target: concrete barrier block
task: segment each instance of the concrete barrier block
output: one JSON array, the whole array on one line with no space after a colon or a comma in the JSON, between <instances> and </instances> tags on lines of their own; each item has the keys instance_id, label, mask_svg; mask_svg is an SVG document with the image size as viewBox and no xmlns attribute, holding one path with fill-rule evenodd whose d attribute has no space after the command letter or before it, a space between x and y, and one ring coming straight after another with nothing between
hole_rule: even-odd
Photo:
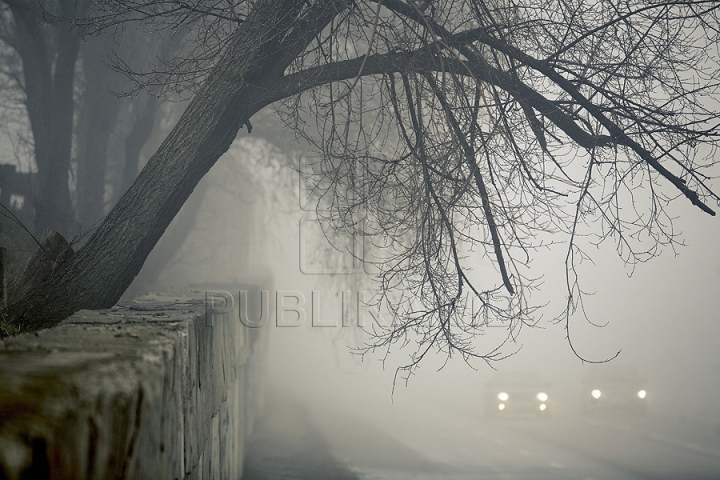
<instances>
[{"instance_id":1,"label":"concrete barrier block","mask_svg":"<svg viewBox=\"0 0 720 480\"><path fill-rule=\"evenodd\" d=\"M97 479L113 478L162 479L203 478L240 478L246 437L250 430L249 397L260 390L248 388L245 378L257 378L264 352L248 339L249 332L227 317L208 324L202 299L190 297L151 297L100 312L81 311L53 329L9 338L0 343L0 478Z\"/></svg>"}]
</instances>

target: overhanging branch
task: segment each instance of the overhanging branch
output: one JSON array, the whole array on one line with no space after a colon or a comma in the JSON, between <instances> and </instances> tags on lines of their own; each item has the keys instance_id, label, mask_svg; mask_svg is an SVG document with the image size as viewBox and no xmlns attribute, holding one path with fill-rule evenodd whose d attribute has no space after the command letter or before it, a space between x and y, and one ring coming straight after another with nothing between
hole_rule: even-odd
<instances>
[{"instance_id":1,"label":"overhanging branch","mask_svg":"<svg viewBox=\"0 0 720 480\"><path fill-rule=\"evenodd\" d=\"M411 20L429 30L432 35L448 45L457 48L469 61L469 66L474 63L481 64L487 63L469 47L470 40L478 41L541 73L554 82L574 99L607 130L610 136L594 137L598 139L602 139L602 143L589 144L579 140L555 121L563 119L553 111L558 109L553 105L551 109L539 108L530 101L528 103L562 129L581 146L588 148L610 143L617 143L628 147L657 172L672 184L696 206L705 212L714 216L716 212L701 200L697 191L691 189L683 180L663 166L658 159L634 140L619 126L603 114L600 109L578 91L575 86L556 71L546 62L540 61L502 40L490 34L489 29L474 29L476 34L464 41L458 41L459 36L450 32L433 19L422 14L415 9L399 0L383 0L383 5L395 13ZM501 75L500 84L493 83L517 98L524 98L523 91L531 95L540 94L522 84L505 73L486 65L492 73ZM517 82L516 93L504 88L502 84L511 86ZM578 126L572 121L565 126L573 130L572 125ZM704 4L714 2L707 0L693 3ZM453 43L452 38L456 39Z\"/></svg>"},{"instance_id":2,"label":"overhanging branch","mask_svg":"<svg viewBox=\"0 0 720 480\"><path fill-rule=\"evenodd\" d=\"M350 59L310 68L287 76L277 78L262 89L268 93L270 103L331 83L356 78L361 67L363 76L408 72L413 72L421 74L435 72L450 71L457 75L468 76L479 82L490 83L505 91L519 101L535 109L568 135L576 143L586 149L613 144L611 137L591 135L584 130L566 113L554 103L535 90L520 81L476 58L462 61L453 57L443 57L441 61L438 55L429 54L426 47L407 52L394 52Z\"/></svg>"}]
</instances>

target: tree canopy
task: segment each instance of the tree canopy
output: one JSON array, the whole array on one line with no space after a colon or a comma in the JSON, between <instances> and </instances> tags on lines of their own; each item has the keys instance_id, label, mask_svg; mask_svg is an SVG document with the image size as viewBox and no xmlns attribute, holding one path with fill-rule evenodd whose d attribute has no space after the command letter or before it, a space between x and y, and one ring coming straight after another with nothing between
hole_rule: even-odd
<instances>
[{"instance_id":1,"label":"tree canopy","mask_svg":"<svg viewBox=\"0 0 720 480\"><path fill-rule=\"evenodd\" d=\"M76 309L108 307L116 302L195 185L231 143L243 125L250 133L253 114L274 103L280 118L320 152L311 172L327 212L323 219L327 227L370 240L376 249L383 301L394 314L389 328L376 331L368 348L389 348L396 343L417 342L410 370L431 350L490 361L501 351L477 351L473 341L489 322L502 322L512 337L523 324L532 324L536 308L527 298L537 281L527 276L525 267L551 243L565 242L567 278L567 307L560 321L567 321L583 297L574 268L586 255L583 242L612 242L624 262L643 262L677 241L669 204L686 200L712 216L720 199L712 188L719 134L719 4L713 0L679 1L635 0L376 0L136 1L100 0L93 7L94 16L71 19L77 28L104 35L140 23L181 44L173 57L142 69L121 62L141 87L155 85L192 94L192 101L177 125L85 247L60 266L40 287L4 312L6 332L50 326ZM481 260L493 264L495 275L478 277L472 270Z\"/></svg>"}]
</instances>

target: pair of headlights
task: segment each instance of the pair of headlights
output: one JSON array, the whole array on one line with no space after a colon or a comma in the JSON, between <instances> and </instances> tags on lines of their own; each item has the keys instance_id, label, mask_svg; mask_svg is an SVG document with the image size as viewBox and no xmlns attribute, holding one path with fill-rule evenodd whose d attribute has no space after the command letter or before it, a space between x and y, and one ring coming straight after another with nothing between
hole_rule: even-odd
<instances>
[{"instance_id":1,"label":"pair of headlights","mask_svg":"<svg viewBox=\"0 0 720 480\"><path fill-rule=\"evenodd\" d=\"M538 406L540 411L545 411L547 407L547 405L543 403ZM501 411L503 411L506 407L507 406L503 403L501 403L498 405L498 409Z\"/></svg>"},{"instance_id":2,"label":"pair of headlights","mask_svg":"<svg viewBox=\"0 0 720 480\"><path fill-rule=\"evenodd\" d=\"M548 400L548 396L545 392L541 392L536 395L537 399L542 402L546 402ZM509 397L508 393L504 392L500 392L497 396L499 400L503 402L508 401Z\"/></svg>"},{"instance_id":3,"label":"pair of headlights","mask_svg":"<svg viewBox=\"0 0 720 480\"><path fill-rule=\"evenodd\" d=\"M508 392L502 392L498 393L498 399L502 402L507 402L510 397L511 396L506 393ZM542 402L547 402L548 397L546 392L541 392L534 396Z\"/></svg>"},{"instance_id":4,"label":"pair of headlights","mask_svg":"<svg viewBox=\"0 0 720 480\"><path fill-rule=\"evenodd\" d=\"M602 393L600 390L596 389L591 391L591 394L593 398L598 399L601 397ZM639 390L636 395L641 399L643 399L646 397L647 393L645 390Z\"/></svg>"},{"instance_id":5,"label":"pair of headlights","mask_svg":"<svg viewBox=\"0 0 720 480\"><path fill-rule=\"evenodd\" d=\"M548 396L545 392L541 392L536 395L536 398L541 402L538 407L540 411L546 411L547 406L544 402L548 401ZM506 406L504 402L508 401L510 395L506 392L500 392L496 397L502 402L498 404L498 409L501 411L505 410Z\"/></svg>"}]
</instances>

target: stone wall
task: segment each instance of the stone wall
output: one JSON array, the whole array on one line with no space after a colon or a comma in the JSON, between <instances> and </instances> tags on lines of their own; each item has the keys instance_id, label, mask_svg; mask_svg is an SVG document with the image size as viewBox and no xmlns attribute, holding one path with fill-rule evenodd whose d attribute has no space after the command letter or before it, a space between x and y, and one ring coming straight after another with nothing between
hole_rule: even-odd
<instances>
[{"instance_id":1,"label":"stone wall","mask_svg":"<svg viewBox=\"0 0 720 480\"><path fill-rule=\"evenodd\" d=\"M245 328L234 318L216 315L210 320L202 294L183 296L150 296L103 311L81 311L52 329L12 337L0 342L0 478L17 479L191 479L241 478L245 443L262 402L262 385L265 344L264 330Z\"/></svg>"}]
</instances>

